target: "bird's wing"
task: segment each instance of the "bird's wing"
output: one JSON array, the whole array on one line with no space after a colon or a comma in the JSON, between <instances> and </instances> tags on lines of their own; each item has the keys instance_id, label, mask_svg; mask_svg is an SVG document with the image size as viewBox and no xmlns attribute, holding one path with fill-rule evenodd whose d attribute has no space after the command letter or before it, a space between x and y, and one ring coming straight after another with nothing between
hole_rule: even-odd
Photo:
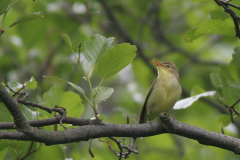
<instances>
[{"instance_id":1,"label":"bird's wing","mask_svg":"<svg viewBox=\"0 0 240 160\"><path fill-rule=\"evenodd\" d=\"M144 119L145 117L144 116L146 112L146 106L150 95L153 90L153 88L155 84L157 81L157 79L155 79L151 86L149 90L146 98L143 106L141 112L140 117L138 121L138 124L144 123Z\"/></svg>"}]
</instances>

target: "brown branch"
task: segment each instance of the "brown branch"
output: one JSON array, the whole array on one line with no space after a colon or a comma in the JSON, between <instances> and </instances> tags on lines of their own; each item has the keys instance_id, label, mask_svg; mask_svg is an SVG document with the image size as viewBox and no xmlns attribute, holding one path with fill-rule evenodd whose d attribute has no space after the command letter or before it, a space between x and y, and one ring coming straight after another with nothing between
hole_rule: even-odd
<instances>
[{"instance_id":1,"label":"brown branch","mask_svg":"<svg viewBox=\"0 0 240 160\"><path fill-rule=\"evenodd\" d=\"M96 138L107 137L146 137L166 133L170 133L178 135L192 139L197 140L200 144L213 146L225 149L233 152L240 155L239 143L240 145L240 139L239 139L225 135L219 133L213 132L178 121L174 118L166 118L162 117L160 122L156 122L141 124L113 124L101 122L100 124L90 125L86 125L72 129L61 131L50 131L40 130L34 131L31 136L22 132L14 132L0 131L0 139L15 139L19 140L40 142L50 145L68 143L74 142L85 141Z\"/></svg>"},{"instance_id":2,"label":"brown branch","mask_svg":"<svg viewBox=\"0 0 240 160\"><path fill-rule=\"evenodd\" d=\"M230 6L240 10L240 7L236 5L232 4L228 2L223 2Z\"/></svg>"},{"instance_id":3,"label":"brown branch","mask_svg":"<svg viewBox=\"0 0 240 160\"><path fill-rule=\"evenodd\" d=\"M25 104L23 105L35 107L43 110L46 111L51 114L53 110L52 108L49 108L36 103L35 102L27 101L21 99L17 99L18 103Z\"/></svg>"},{"instance_id":4,"label":"brown branch","mask_svg":"<svg viewBox=\"0 0 240 160\"><path fill-rule=\"evenodd\" d=\"M20 159L21 160L23 160L33 153L37 151L37 149L35 149L31 151L32 147L34 142L31 142L29 149L25 156Z\"/></svg>"},{"instance_id":5,"label":"brown branch","mask_svg":"<svg viewBox=\"0 0 240 160\"><path fill-rule=\"evenodd\" d=\"M41 109L46 111L51 114L52 112L53 111L54 111L59 114L61 115L60 121L60 125L66 130L67 129L64 125L63 127L62 121L63 119L66 115L66 109L62 107L55 105L55 108L49 108L36 103L30 101L26 101L22 99L17 99L18 102L22 104L27 105Z\"/></svg>"},{"instance_id":6,"label":"brown branch","mask_svg":"<svg viewBox=\"0 0 240 160\"><path fill-rule=\"evenodd\" d=\"M14 121L14 123L16 126L16 128L22 131L26 132L30 132L31 127L30 126L27 122L27 121L23 114L18 106L18 105L17 101L13 99L11 95L10 96L0 82L0 98L2 101L6 106L9 111L13 117Z\"/></svg>"},{"instance_id":7,"label":"brown branch","mask_svg":"<svg viewBox=\"0 0 240 160\"><path fill-rule=\"evenodd\" d=\"M122 159L123 153L123 148L121 144L121 143L122 142L117 139L113 137L108 137L111 139L117 144L120 151L118 155L119 159L120 160ZM123 157L126 158L128 157Z\"/></svg>"},{"instance_id":8,"label":"brown branch","mask_svg":"<svg viewBox=\"0 0 240 160\"><path fill-rule=\"evenodd\" d=\"M217 133L208 131L203 129L180 122L173 118L169 118L161 117L161 123L158 122L142 124L111 124L107 123L99 122L93 125L86 125L72 129L61 131L46 131L41 129L31 128L31 134L24 132L14 131L16 132L0 131L0 139L13 139L27 141L32 141L46 143L44 144L49 145L67 143L82 141L86 141L91 139L103 137L143 137L156 135L166 133L170 133L175 134L196 140L202 144L214 146L228 150L240 155L239 145L240 141L239 139ZM27 132L30 125L26 121L16 118L20 118L24 117L21 111L18 106L17 102L9 95L0 83L0 97L10 111L14 118L16 126L25 128L27 125ZM14 113L16 109L18 112ZM26 123L28 124L21 124Z\"/></svg>"},{"instance_id":9,"label":"brown branch","mask_svg":"<svg viewBox=\"0 0 240 160\"><path fill-rule=\"evenodd\" d=\"M234 108L235 105L240 102L240 97L236 102L232 104L229 108L232 108L235 113L235 114L239 116L239 112L237 112Z\"/></svg>"}]
</instances>

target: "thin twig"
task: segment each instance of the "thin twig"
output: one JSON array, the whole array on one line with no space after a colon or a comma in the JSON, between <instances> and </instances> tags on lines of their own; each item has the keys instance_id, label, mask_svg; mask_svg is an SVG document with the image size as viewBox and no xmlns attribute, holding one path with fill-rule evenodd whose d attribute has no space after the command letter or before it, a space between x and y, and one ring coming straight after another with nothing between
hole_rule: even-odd
<instances>
[{"instance_id":1,"label":"thin twig","mask_svg":"<svg viewBox=\"0 0 240 160\"><path fill-rule=\"evenodd\" d=\"M23 85L18 91L14 91L8 84L6 76L5 78L5 84L8 89L12 92L15 93L11 96L13 97L18 94L19 94L22 89L24 89Z\"/></svg>"},{"instance_id":2,"label":"thin twig","mask_svg":"<svg viewBox=\"0 0 240 160\"><path fill-rule=\"evenodd\" d=\"M230 108L233 108L239 101L240 103L240 97L235 103L230 106Z\"/></svg>"},{"instance_id":3,"label":"thin twig","mask_svg":"<svg viewBox=\"0 0 240 160\"><path fill-rule=\"evenodd\" d=\"M90 142L90 145L88 149L89 153L90 154L93 159L94 157L94 155L91 149L91 144L93 140L93 138Z\"/></svg>"},{"instance_id":4,"label":"thin twig","mask_svg":"<svg viewBox=\"0 0 240 160\"><path fill-rule=\"evenodd\" d=\"M53 110L53 109L43 106L34 102L22 100L23 99L17 99L18 103L20 103L26 105L27 105L41 109L45 111L46 111L51 114Z\"/></svg>"},{"instance_id":5,"label":"thin twig","mask_svg":"<svg viewBox=\"0 0 240 160\"><path fill-rule=\"evenodd\" d=\"M123 153L123 148L120 141L117 139L113 137L108 137L111 139L115 142L117 142L115 143L119 146L118 147L120 150L119 156L119 160L121 160L123 155L122 151Z\"/></svg>"},{"instance_id":6,"label":"thin twig","mask_svg":"<svg viewBox=\"0 0 240 160\"><path fill-rule=\"evenodd\" d=\"M19 160L23 160L33 153L37 151L37 150L40 146L35 149L31 151L33 144L35 143L32 141L27 154Z\"/></svg>"},{"instance_id":7,"label":"thin twig","mask_svg":"<svg viewBox=\"0 0 240 160\"><path fill-rule=\"evenodd\" d=\"M59 113L61 115L60 122L59 122L62 127L66 130L68 129L62 124L63 119L66 115L66 109L62 107L55 105L55 108L53 108L54 110L55 111Z\"/></svg>"}]
</instances>

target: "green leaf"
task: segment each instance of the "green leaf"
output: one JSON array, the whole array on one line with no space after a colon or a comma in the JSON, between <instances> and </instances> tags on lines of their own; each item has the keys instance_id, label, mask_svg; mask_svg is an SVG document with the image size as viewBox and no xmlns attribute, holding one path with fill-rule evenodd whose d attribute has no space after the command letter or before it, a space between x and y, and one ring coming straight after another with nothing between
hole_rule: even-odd
<instances>
[{"instance_id":1,"label":"green leaf","mask_svg":"<svg viewBox=\"0 0 240 160\"><path fill-rule=\"evenodd\" d=\"M221 114L218 119L218 123L220 123L224 125L224 127L226 127L231 123L231 119L230 115Z\"/></svg>"},{"instance_id":2,"label":"green leaf","mask_svg":"<svg viewBox=\"0 0 240 160\"><path fill-rule=\"evenodd\" d=\"M52 86L54 87L51 87L49 91L48 91L43 94L43 98L44 104L46 107L53 108L56 106L54 105L60 105L62 98L62 92L60 88L61 87L56 86Z\"/></svg>"},{"instance_id":3,"label":"green leaf","mask_svg":"<svg viewBox=\"0 0 240 160\"><path fill-rule=\"evenodd\" d=\"M228 18L223 21L222 28L228 28L233 30L233 33L235 33L235 29L234 31L235 26L233 21L232 18Z\"/></svg>"},{"instance_id":4,"label":"green leaf","mask_svg":"<svg viewBox=\"0 0 240 160\"><path fill-rule=\"evenodd\" d=\"M102 47L102 48L99 54L95 63L99 63L98 62L103 55L111 48L116 45L113 43L115 39L114 37L109 37L111 38L107 38L106 41Z\"/></svg>"},{"instance_id":5,"label":"green leaf","mask_svg":"<svg viewBox=\"0 0 240 160\"><path fill-rule=\"evenodd\" d=\"M195 31L199 28L197 27L195 27L189 30L185 33L184 38L186 42L190 43L194 42L192 41L196 39L201 36L196 37L198 36L195 35Z\"/></svg>"},{"instance_id":6,"label":"green leaf","mask_svg":"<svg viewBox=\"0 0 240 160\"><path fill-rule=\"evenodd\" d=\"M205 92L203 88L202 90L202 88L198 86L194 86L192 90L190 96L191 94L191 97Z\"/></svg>"},{"instance_id":7,"label":"green leaf","mask_svg":"<svg viewBox=\"0 0 240 160\"><path fill-rule=\"evenodd\" d=\"M237 68L238 72L238 75L240 75L240 47L236 47L234 50L234 54L232 54L232 62L231 60L230 65L236 65L238 69Z\"/></svg>"},{"instance_id":8,"label":"green leaf","mask_svg":"<svg viewBox=\"0 0 240 160\"><path fill-rule=\"evenodd\" d=\"M221 34L221 27L223 22L220 20L206 20L199 24L197 31L196 29L195 34L197 36L199 36L207 34Z\"/></svg>"},{"instance_id":9,"label":"green leaf","mask_svg":"<svg viewBox=\"0 0 240 160\"><path fill-rule=\"evenodd\" d=\"M48 146L42 145L34 154L33 152L34 158L32 159L37 160L44 160L42 159L49 160L64 160L65 158L64 159L64 154L62 148L58 145L54 145Z\"/></svg>"},{"instance_id":10,"label":"green leaf","mask_svg":"<svg viewBox=\"0 0 240 160\"><path fill-rule=\"evenodd\" d=\"M82 113L83 113L84 109L84 107L81 102L82 102L81 98L76 94L75 93L70 91L68 92L63 92L58 86L54 86L50 88L50 90L44 93L43 96L44 105L50 108L52 108L56 105L60 106L61 107L66 108L67 116L79 118Z\"/></svg>"},{"instance_id":11,"label":"green leaf","mask_svg":"<svg viewBox=\"0 0 240 160\"><path fill-rule=\"evenodd\" d=\"M211 81L215 88L218 88L222 86L221 80L218 73L211 73L210 76Z\"/></svg>"},{"instance_id":12,"label":"green leaf","mask_svg":"<svg viewBox=\"0 0 240 160\"><path fill-rule=\"evenodd\" d=\"M103 101L104 101L110 97L114 90L115 89L111 88L100 86L100 87L96 95L95 100L95 101L97 104ZM93 89L93 93L96 93L97 89L97 87Z\"/></svg>"},{"instance_id":13,"label":"green leaf","mask_svg":"<svg viewBox=\"0 0 240 160\"><path fill-rule=\"evenodd\" d=\"M34 77L31 77L30 81L25 83L24 86L25 84L26 89L33 89L33 90L37 87L37 83Z\"/></svg>"},{"instance_id":14,"label":"green leaf","mask_svg":"<svg viewBox=\"0 0 240 160\"><path fill-rule=\"evenodd\" d=\"M210 12L210 15L211 19L219 19L223 21L228 18L229 18L229 16L226 12L217 10L214 10Z\"/></svg>"},{"instance_id":15,"label":"green leaf","mask_svg":"<svg viewBox=\"0 0 240 160\"><path fill-rule=\"evenodd\" d=\"M222 80L223 78L224 77L220 78L220 75L217 73L211 73L210 76L211 81L213 85L216 89L216 93L217 92L214 96L214 98L224 104L225 104L224 96L223 93L224 95L223 91L226 91L226 84L223 84Z\"/></svg>"},{"instance_id":16,"label":"green leaf","mask_svg":"<svg viewBox=\"0 0 240 160\"><path fill-rule=\"evenodd\" d=\"M81 93L85 95L85 91L79 86L76 85L71 82L61 79L51 76L43 76L44 78L48 78L60 81L61 82L66 83L70 85L75 89Z\"/></svg>"},{"instance_id":17,"label":"green leaf","mask_svg":"<svg viewBox=\"0 0 240 160\"><path fill-rule=\"evenodd\" d=\"M13 122L12 117L10 113L6 107L3 103L0 103L0 109L1 107L0 116L0 122L12 122L12 120Z\"/></svg>"},{"instance_id":18,"label":"green leaf","mask_svg":"<svg viewBox=\"0 0 240 160\"><path fill-rule=\"evenodd\" d=\"M228 88L229 92L234 100L237 101L239 99L240 95L240 89L239 88L235 83L228 81Z\"/></svg>"},{"instance_id":19,"label":"green leaf","mask_svg":"<svg viewBox=\"0 0 240 160\"><path fill-rule=\"evenodd\" d=\"M137 50L136 46L128 44L129 43L122 43L124 44L120 44L110 49L103 55L99 61L98 68L99 72L102 77L106 79L111 77L118 73L121 70L131 63L133 59L136 55L135 51Z\"/></svg>"},{"instance_id":20,"label":"green leaf","mask_svg":"<svg viewBox=\"0 0 240 160\"><path fill-rule=\"evenodd\" d=\"M224 104L231 105L235 101L233 97L232 98L232 94L236 91L236 88L231 88L235 86L236 86L234 82L230 83L232 81L227 81L227 79L221 74L223 73L211 73L210 76L212 83L215 87L217 91L218 94L216 95L218 100ZM234 85L234 86L232 85L233 83Z\"/></svg>"},{"instance_id":21,"label":"green leaf","mask_svg":"<svg viewBox=\"0 0 240 160\"><path fill-rule=\"evenodd\" d=\"M230 23L228 18L224 21L223 21L219 19L212 19L210 20L206 20L201 23L200 24L199 26L191 29L185 33L185 41L187 42L191 42L201 36L208 34L220 34L222 35L233 36L234 38L235 34L234 27L232 27L232 20Z\"/></svg>"},{"instance_id":22,"label":"green leaf","mask_svg":"<svg viewBox=\"0 0 240 160\"><path fill-rule=\"evenodd\" d=\"M1 0L0 7L0 16L5 13L11 1L9 0Z\"/></svg>"},{"instance_id":23,"label":"green leaf","mask_svg":"<svg viewBox=\"0 0 240 160\"><path fill-rule=\"evenodd\" d=\"M62 34L62 37L65 42L72 51L72 43L70 37L66 34Z\"/></svg>"},{"instance_id":24,"label":"green leaf","mask_svg":"<svg viewBox=\"0 0 240 160\"><path fill-rule=\"evenodd\" d=\"M227 66L220 66L221 70L221 72L225 78L235 83L236 85L239 79L238 74L238 67L235 65L229 65Z\"/></svg>"},{"instance_id":25,"label":"green leaf","mask_svg":"<svg viewBox=\"0 0 240 160\"><path fill-rule=\"evenodd\" d=\"M15 91L21 88L22 88L23 85L21 83L14 81L10 81L9 83L8 81L8 86L13 90Z\"/></svg>"},{"instance_id":26,"label":"green leaf","mask_svg":"<svg viewBox=\"0 0 240 160\"><path fill-rule=\"evenodd\" d=\"M102 120L105 120L105 116L101 114L100 113L98 117Z\"/></svg>"},{"instance_id":27,"label":"green leaf","mask_svg":"<svg viewBox=\"0 0 240 160\"><path fill-rule=\"evenodd\" d=\"M92 36L91 35L90 40L89 40L84 43L84 55L89 62L93 64L99 63L98 62L99 60L104 53L108 50L114 46L113 42L115 38L113 37L107 38L101 35L97 34L96 34Z\"/></svg>"},{"instance_id":28,"label":"green leaf","mask_svg":"<svg viewBox=\"0 0 240 160\"><path fill-rule=\"evenodd\" d=\"M79 95L78 95L71 91L67 91L69 92L63 92L61 100L60 106L66 108L67 112L67 116L72 117L74 117L79 118L82 114L84 110L84 107L82 103L81 103L82 101Z\"/></svg>"},{"instance_id":29,"label":"green leaf","mask_svg":"<svg viewBox=\"0 0 240 160\"><path fill-rule=\"evenodd\" d=\"M222 87L223 88L227 87L225 86L227 85L222 82L222 78L219 77L221 76L217 73L211 73L210 76L211 81L214 87L215 87L218 94L219 95L216 95L218 99L222 97L223 97Z\"/></svg>"},{"instance_id":30,"label":"green leaf","mask_svg":"<svg viewBox=\"0 0 240 160\"><path fill-rule=\"evenodd\" d=\"M8 28L9 29L14 26L19 24L22 23L36 19L41 18L45 17L44 16L41 12L37 12L33 13L28 13L21 16L14 21Z\"/></svg>"},{"instance_id":31,"label":"green leaf","mask_svg":"<svg viewBox=\"0 0 240 160\"><path fill-rule=\"evenodd\" d=\"M0 159L3 160L4 160L5 157L8 151L8 148L7 147L1 150L0 151ZM1 142L0 141L0 143L1 143Z\"/></svg>"},{"instance_id":32,"label":"green leaf","mask_svg":"<svg viewBox=\"0 0 240 160\"><path fill-rule=\"evenodd\" d=\"M0 144L0 151L7 147L8 147L9 143L9 141L4 139L1 139L0 142L1 146ZM1 156L1 152L0 154ZM1 159L1 158L0 157L0 159Z\"/></svg>"},{"instance_id":33,"label":"green leaf","mask_svg":"<svg viewBox=\"0 0 240 160\"><path fill-rule=\"evenodd\" d=\"M85 95L85 92L81 87L74 84L68 81L66 82L69 84L75 89L81 93Z\"/></svg>"}]
</instances>

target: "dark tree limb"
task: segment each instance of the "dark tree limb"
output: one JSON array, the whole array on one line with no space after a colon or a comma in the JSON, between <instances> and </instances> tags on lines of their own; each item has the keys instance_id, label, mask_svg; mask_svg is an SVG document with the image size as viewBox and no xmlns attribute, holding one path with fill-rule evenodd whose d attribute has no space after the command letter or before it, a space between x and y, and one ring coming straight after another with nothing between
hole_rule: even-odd
<instances>
[{"instance_id":1,"label":"dark tree limb","mask_svg":"<svg viewBox=\"0 0 240 160\"><path fill-rule=\"evenodd\" d=\"M62 131L49 131L39 130L34 134L30 136L26 133L17 131L15 132L0 131L0 139L16 139L26 141L33 141L45 143L47 145L60 144L76 142L83 141L87 141L91 139L105 137L145 137L157 135L165 133L170 133L182 136L188 138L192 139L197 140L200 144L213 146L225 149L233 152L240 155L240 139L239 139L222 134L214 132L209 131L204 129L180 122L173 118L162 118L161 122L157 122L141 124L113 124L101 122L100 124L88 125L81 126L74 129L70 129Z\"/></svg>"},{"instance_id":2,"label":"dark tree limb","mask_svg":"<svg viewBox=\"0 0 240 160\"><path fill-rule=\"evenodd\" d=\"M15 100L14 100L12 96L8 94L4 87L3 87L1 83L0 84L0 98L6 106L9 111L13 117L14 121L14 125L15 124L17 129L28 132L31 128L29 124L28 124L26 119L18 106L18 102Z\"/></svg>"}]
</instances>

